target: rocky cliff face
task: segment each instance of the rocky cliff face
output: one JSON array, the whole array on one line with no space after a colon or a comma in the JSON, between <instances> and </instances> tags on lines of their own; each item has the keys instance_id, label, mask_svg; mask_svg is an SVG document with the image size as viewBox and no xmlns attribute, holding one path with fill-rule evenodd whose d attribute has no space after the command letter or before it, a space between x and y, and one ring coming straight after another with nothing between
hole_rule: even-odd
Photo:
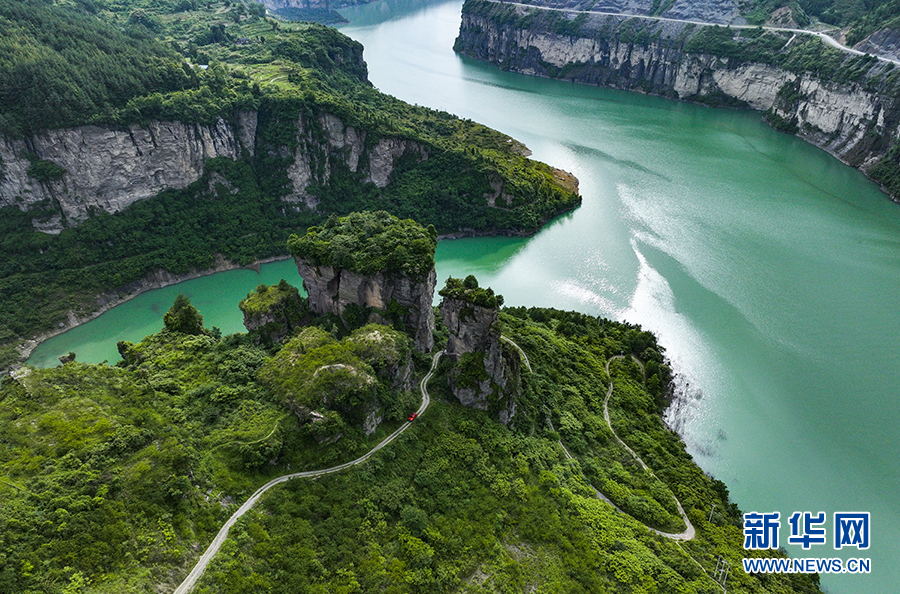
<instances>
[{"instance_id":1,"label":"rocky cliff face","mask_svg":"<svg viewBox=\"0 0 900 594\"><path fill-rule=\"evenodd\" d=\"M458 362L458 366L449 372L448 379L452 391L463 405L483 410L487 410L496 415L501 423L508 424L516 413L516 397L520 393L518 355L510 352L501 342L500 333L496 326L500 309L479 306L462 299L445 297L440 306L441 317L449 331L446 354Z\"/></svg>"},{"instance_id":2,"label":"rocky cliff face","mask_svg":"<svg viewBox=\"0 0 900 594\"><path fill-rule=\"evenodd\" d=\"M292 192L283 200L296 203L303 203L307 208L315 209L318 203L316 196L308 191L310 184L325 184L333 174L338 162L360 177L361 183L372 183L379 188L387 186L396 161L409 151L418 162L426 160L428 155L424 147L412 141L396 138L381 138L377 142L366 144L367 131L344 125L339 118L329 113L315 118L299 118L296 124L296 148L293 155L293 162L288 168L287 173L292 185Z\"/></svg>"},{"instance_id":3,"label":"rocky cliff face","mask_svg":"<svg viewBox=\"0 0 900 594\"><path fill-rule=\"evenodd\" d=\"M261 285L238 304L244 316L244 325L250 336L258 343L279 344L292 334L295 329L304 325L310 319L307 301L299 295L299 291L282 280L280 284L271 286Z\"/></svg>"},{"instance_id":4,"label":"rocky cliff face","mask_svg":"<svg viewBox=\"0 0 900 594\"><path fill-rule=\"evenodd\" d=\"M900 60L900 29L896 28L884 28L877 31L854 46L854 48L861 51L888 57L895 60Z\"/></svg>"},{"instance_id":5,"label":"rocky cliff face","mask_svg":"<svg viewBox=\"0 0 900 594\"><path fill-rule=\"evenodd\" d=\"M353 305L361 308L368 313L368 322L390 323L385 317L389 311L401 312L402 321L414 342L414 348L420 352L430 352L433 347L433 332L435 325L432 304L437 275L433 269L420 281L401 273L389 272L379 272L369 275L365 275L324 265L316 267L303 258L295 258L300 276L304 279L304 283L308 293L311 310L318 314L335 314L344 319L346 307Z\"/></svg>"},{"instance_id":6,"label":"rocky cliff face","mask_svg":"<svg viewBox=\"0 0 900 594\"><path fill-rule=\"evenodd\" d=\"M256 112L240 113L234 126L221 120L214 126L195 125L178 122L154 122L145 128L133 126L126 129L92 126L54 130L24 139L10 140L0 137L0 206L15 206L25 211L38 203L53 212L35 223L36 228L51 233L59 232L65 224L71 225L83 221L94 211L118 212L133 202L156 195L162 190L183 188L201 178L207 159L218 157L238 158L243 148L253 153L256 131ZM40 181L29 175L29 169L35 159L47 160L65 170L60 179Z\"/></svg>"},{"instance_id":7,"label":"rocky cliff face","mask_svg":"<svg viewBox=\"0 0 900 594\"><path fill-rule=\"evenodd\" d=\"M744 24L745 20L740 15L740 3L736 0L673 0L665 2L650 0L542 0L537 4L555 9L627 14L632 15L653 15L666 18L725 24ZM530 4L534 2L523 2L520 4Z\"/></svg>"},{"instance_id":8,"label":"rocky cliff face","mask_svg":"<svg viewBox=\"0 0 900 594\"><path fill-rule=\"evenodd\" d=\"M145 128L133 126L126 129L92 126L54 130L24 139L12 140L0 137L0 207L10 206L34 213L33 224L40 232L59 233L64 227L77 225L95 212L118 212L136 201L151 197L166 189L182 189L201 178L207 159L219 157L234 159L253 156L259 144L257 112L242 112L232 124L221 120L213 126L167 122L153 122ZM346 168L364 183L370 182L380 188L389 184L396 160L410 152L419 161L427 159L427 150L419 144L408 140L389 137L366 143L367 131L344 125L339 118L328 113L296 120L296 148L292 153L288 147L265 147L293 158L286 171L292 185L283 200L296 204L295 208L315 208L318 201L308 186L328 182L337 166ZM48 161L65 172L57 179L38 179L34 177L33 164L37 160Z\"/></svg>"},{"instance_id":9,"label":"rocky cliff face","mask_svg":"<svg viewBox=\"0 0 900 594\"><path fill-rule=\"evenodd\" d=\"M524 7L504 8L470 0L464 10L460 33L454 49L464 54L521 73L662 95L671 98L738 107L743 106L767 112L767 119L780 129L791 132L824 149L848 164L866 171L883 156L900 133L900 100L857 84L841 84L819 80L810 74L797 74L774 66L684 51L684 39L694 28L682 23L659 22L628 41L614 32L624 19L609 16L583 15L576 34L565 33L561 18L574 20L575 16Z\"/></svg>"}]
</instances>

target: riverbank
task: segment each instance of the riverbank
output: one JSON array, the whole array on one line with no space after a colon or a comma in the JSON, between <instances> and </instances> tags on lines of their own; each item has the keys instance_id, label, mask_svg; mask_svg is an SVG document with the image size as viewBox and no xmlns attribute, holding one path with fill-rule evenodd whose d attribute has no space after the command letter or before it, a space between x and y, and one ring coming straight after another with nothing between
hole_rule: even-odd
<instances>
[{"instance_id":1,"label":"riverbank","mask_svg":"<svg viewBox=\"0 0 900 594\"><path fill-rule=\"evenodd\" d=\"M174 274L164 270L157 270L134 282L96 296L97 308L89 313L80 315L71 310L65 322L61 322L57 328L42 333L20 344L17 348L22 361L26 360L40 344L49 339L62 334L96 318L117 306L129 301L148 291L159 289L190 280L203 277L230 270L246 269L258 272L261 266L268 263L289 259L289 255L263 258L246 265L241 265L230 261L218 254L214 266L205 269L195 270L180 274Z\"/></svg>"}]
</instances>

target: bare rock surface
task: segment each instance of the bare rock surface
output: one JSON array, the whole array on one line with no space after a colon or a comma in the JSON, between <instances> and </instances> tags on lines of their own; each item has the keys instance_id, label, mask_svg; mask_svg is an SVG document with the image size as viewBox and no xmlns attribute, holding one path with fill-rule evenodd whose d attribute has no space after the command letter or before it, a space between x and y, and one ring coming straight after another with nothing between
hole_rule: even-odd
<instances>
[{"instance_id":1,"label":"bare rock surface","mask_svg":"<svg viewBox=\"0 0 900 594\"><path fill-rule=\"evenodd\" d=\"M499 307L483 307L461 299L445 297L440 306L441 317L449 331L446 354L461 364L447 375L451 390L462 405L493 412L501 423L508 424L516 413L516 396L520 393L518 354L510 352L501 341L497 323L499 315Z\"/></svg>"},{"instance_id":2,"label":"bare rock surface","mask_svg":"<svg viewBox=\"0 0 900 594\"><path fill-rule=\"evenodd\" d=\"M366 275L325 265L315 266L303 258L295 258L300 276L304 279L312 311L320 315L331 313L343 318L345 310L351 304L363 307L386 311L393 301L406 310L404 321L408 332L413 338L414 348L420 352L430 352L433 347L434 314L431 306L437 277L433 268L421 281L401 273L384 271ZM369 321L384 322L384 318L374 311Z\"/></svg>"}]
</instances>

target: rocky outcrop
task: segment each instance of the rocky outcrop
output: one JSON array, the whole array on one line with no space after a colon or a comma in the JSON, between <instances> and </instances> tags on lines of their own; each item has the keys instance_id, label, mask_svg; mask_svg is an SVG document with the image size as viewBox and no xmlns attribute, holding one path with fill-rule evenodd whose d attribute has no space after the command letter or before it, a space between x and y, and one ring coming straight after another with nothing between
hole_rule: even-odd
<instances>
[{"instance_id":1,"label":"rocky outcrop","mask_svg":"<svg viewBox=\"0 0 900 594\"><path fill-rule=\"evenodd\" d=\"M316 209L318 198L307 190L311 184L325 184L333 176L336 167L344 167L353 174L357 174L361 183L372 183L379 188L387 187L397 159L410 152L417 161L424 161L429 157L423 145L409 140L397 138L380 138L377 142L366 144L367 132L352 126L346 126L336 115L324 114L314 118L299 118L296 123L296 147L293 154L293 161L286 171L291 183L291 192L283 198L286 202L303 203L307 208Z\"/></svg>"},{"instance_id":2,"label":"rocky outcrop","mask_svg":"<svg viewBox=\"0 0 900 594\"><path fill-rule=\"evenodd\" d=\"M896 60L900 60L900 29L896 28L883 28L870 35L854 46L857 50L887 57Z\"/></svg>"},{"instance_id":3,"label":"rocky outcrop","mask_svg":"<svg viewBox=\"0 0 900 594\"><path fill-rule=\"evenodd\" d=\"M0 206L13 206L26 210L35 205L42 205L46 216L34 222L37 229L52 233L58 232L67 224L71 225L83 221L93 212L117 212L136 201L156 195L163 190L184 188L201 177L207 160L216 157L238 158L243 148L253 153L256 130L256 112L245 112L238 115L235 125L220 120L213 127L179 122L153 122L145 128L133 126L126 129L92 126L53 130L23 139L11 140L0 137ZM36 160L48 161L65 171L54 179L36 179L31 168Z\"/></svg>"},{"instance_id":4,"label":"rocky outcrop","mask_svg":"<svg viewBox=\"0 0 900 594\"><path fill-rule=\"evenodd\" d=\"M683 23L644 21L630 29L624 18L592 14L574 15L533 8L467 0L455 49L462 53L522 73L661 95L672 98L733 107L747 107L765 112L767 120L781 130L791 132L824 149L844 162L865 172L883 157L900 133L900 97L879 92L877 85L846 84L822 80L809 73L796 73L771 65L686 51L686 40L697 27ZM870 75L877 77L889 65L875 64ZM574 33L566 32L565 22L573 22L580 19Z\"/></svg>"},{"instance_id":5,"label":"rocky outcrop","mask_svg":"<svg viewBox=\"0 0 900 594\"><path fill-rule=\"evenodd\" d=\"M304 258L296 257L297 266L307 291L311 310L320 315L333 314L345 319L345 313L349 305L356 306L368 314L368 322L388 323L385 317L389 311L402 311L402 323L413 340L415 349L420 352L430 352L434 345L433 332L435 325L432 303L436 281L436 274L433 268L423 279L418 280L402 273L385 271L367 275L326 265L314 266Z\"/></svg>"},{"instance_id":6,"label":"rocky outcrop","mask_svg":"<svg viewBox=\"0 0 900 594\"><path fill-rule=\"evenodd\" d=\"M463 299L445 296L440 306L441 317L449 332L446 355L459 363L448 374L448 380L451 390L463 405L491 412L502 424L508 424L516 413L516 397L520 394L518 354L509 351L501 341L497 326L499 307L484 307Z\"/></svg>"},{"instance_id":7,"label":"rocky outcrop","mask_svg":"<svg viewBox=\"0 0 900 594\"><path fill-rule=\"evenodd\" d=\"M292 334L295 329L304 325L309 320L307 301L300 296L297 288L290 285L282 279L281 283L271 286L261 285L240 302L239 306L244 316L244 326L256 343L279 344Z\"/></svg>"},{"instance_id":8,"label":"rocky outcrop","mask_svg":"<svg viewBox=\"0 0 900 594\"><path fill-rule=\"evenodd\" d=\"M651 0L541 0L537 2L520 2L520 4L538 4L555 10L578 11L589 11L601 13L658 16L669 19L676 19L725 24L744 24L745 20L740 15L740 2L736 0L674 0L662 2Z\"/></svg>"},{"instance_id":9,"label":"rocky outcrop","mask_svg":"<svg viewBox=\"0 0 900 594\"><path fill-rule=\"evenodd\" d=\"M63 228L77 225L96 212L116 213L137 201L154 196L164 190L184 188L203 177L207 160L219 157L237 159L253 156L262 141L258 136L258 112L241 112L231 124L220 119L213 127L175 122L152 122L147 127L131 126L125 129L91 126L54 130L14 141L0 136L0 207L11 206L32 214L34 228L47 233L59 233ZM265 150L292 157L286 169L291 187L282 199L298 208L315 209L319 201L309 186L326 184L338 169L347 170L362 183L371 183L380 189L388 185L397 160L409 154L417 161L428 159L424 145L403 138L381 137L367 143L367 131L345 125L337 116L324 113L296 119L296 148L265 146ZM57 174L49 177L35 171L36 162L48 164Z\"/></svg>"}]
</instances>

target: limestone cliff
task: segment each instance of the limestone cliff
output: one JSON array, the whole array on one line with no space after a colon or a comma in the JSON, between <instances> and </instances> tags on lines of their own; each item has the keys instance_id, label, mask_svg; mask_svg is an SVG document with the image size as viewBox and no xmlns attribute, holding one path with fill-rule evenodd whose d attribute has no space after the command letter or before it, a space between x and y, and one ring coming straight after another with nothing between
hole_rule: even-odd
<instances>
[{"instance_id":1,"label":"limestone cliff","mask_svg":"<svg viewBox=\"0 0 900 594\"><path fill-rule=\"evenodd\" d=\"M773 65L697 52L686 43L697 27L685 23L642 21L637 25L621 17L583 13L579 15L533 8L467 0L455 49L464 54L521 73L662 95L672 98L735 107L747 107L765 112L767 120L781 130L793 133L824 149L845 162L866 172L881 159L900 135L900 100L896 93L881 90L888 85L847 83L823 80L808 72L792 71ZM870 63L869 81L888 79L889 65ZM782 43L800 43L787 35Z\"/></svg>"},{"instance_id":2,"label":"limestone cliff","mask_svg":"<svg viewBox=\"0 0 900 594\"><path fill-rule=\"evenodd\" d=\"M657 16L670 19L688 20L724 24L745 24L746 22L740 15L741 2L737 0L670 0L663 2L656 0L538 0L519 4L534 4L558 10L577 11L588 11L608 13L619 13L633 15Z\"/></svg>"},{"instance_id":3,"label":"limestone cliff","mask_svg":"<svg viewBox=\"0 0 900 594\"><path fill-rule=\"evenodd\" d=\"M855 45L854 49L861 51L888 57L895 60L900 60L900 29L897 28L885 27L874 32Z\"/></svg>"},{"instance_id":4,"label":"limestone cliff","mask_svg":"<svg viewBox=\"0 0 900 594\"><path fill-rule=\"evenodd\" d=\"M177 122L153 122L145 128L134 126L123 129L93 126L53 130L23 139L11 140L0 137L0 161L2 168L0 179L0 206L16 206L24 211L39 204L52 213L34 222L36 229L52 233L59 232L65 224L76 224L84 220L94 211L117 212L136 201L156 195L163 190L184 188L202 177L206 160L217 157L238 158L243 149L253 153L256 130L256 112L245 112L238 115L233 125L220 120L212 127ZM57 180L38 180L28 173L35 159L49 161L66 171Z\"/></svg>"},{"instance_id":5,"label":"limestone cliff","mask_svg":"<svg viewBox=\"0 0 900 594\"><path fill-rule=\"evenodd\" d=\"M433 269L421 280L399 272L380 271L372 274L363 274L327 265L314 265L304 258L295 256L299 272L308 293L311 310L318 314L334 314L347 321L345 314L349 305L357 306L367 312L367 319L372 322L389 323L385 317L389 309L400 309L402 322L414 341L414 348L420 352L429 352L433 347L434 316L432 302L436 281L436 274Z\"/></svg>"},{"instance_id":6,"label":"limestone cliff","mask_svg":"<svg viewBox=\"0 0 900 594\"><path fill-rule=\"evenodd\" d=\"M300 296L297 288L290 285L283 279L276 286L261 285L238 304L244 316L244 326L257 343L277 344L282 342L306 322L310 316L307 301Z\"/></svg>"},{"instance_id":7,"label":"limestone cliff","mask_svg":"<svg viewBox=\"0 0 900 594\"><path fill-rule=\"evenodd\" d=\"M338 117L328 113L301 117L296 120L296 148L273 146L258 136L258 112L240 112L232 123L220 120L213 126L175 122L152 122L147 127L132 126L122 129L92 126L53 130L23 139L12 140L0 137L0 207L11 206L32 213L34 228L49 233L58 233L65 227L77 225L95 212L118 212L134 202L154 196L163 190L184 188L200 179L208 159L222 157L232 159L251 158L264 143L264 150L291 157L286 171L291 185L282 199L298 208L315 209L319 201L309 186L326 184L337 167L347 169L363 183L371 182L378 188L387 187L397 160L410 153L417 162L427 160L428 152L423 145L406 139L386 137L367 143L367 132L344 124ZM52 179L36 179L33 164L38 161L49 162L61 173Z\"/></svg>"},{"instance_id":8,"label":"limestone cliff","mask_svg":"<svg viewBox=\"0 0 900 594\"><path fill-rule=\"evenodd\" d=\"M288 249L294 257L307 292L311 310L320 315L336 315L350 329L372 322L391 324L407 333L413 340L415 349L421 352L430 352L433 346L434 316L432 305L436 279L434 256L438 236L433 226L425 228L410 219L399 219L384 211L352 213L344 217L331 216L323 225L310 227L304 235L292 235L288 240Z\"/></svg>"},{"instance_id":9,"label":"limestone cliff","mask_svg":"<svg viewBox=\"0 0 900 594\"><path fill-rule=\"evenodd\" d=\"M503 345L497 325L499 314L499 306L496 299L489 301L473 298L473 291L486 295L486 291L477 287L476 281L474 290L466 290L458 279L448 279L448 285L440 292L444 298L440 305L441 317L449 332L446 355L456 361L457 365L448 374L448 380L451 390L463 405L487 411L496 416L501 423L508 424L516 413L516 398L521 394L518 355Z\"/></svg>"},{"instance_id":10,"label":"limestone cliff","mask_svg":"<svg viewBox=\"0 0 900 594\"><path fill-rule=\"evenodd\" d=\"M318 198L307 190L311 184L325 184L332 175L338 161L352 173L359 175L361 183L372 183L379 188L387 187L396 161L409 152L415 160L421 162L429 157L424 146L413 141L397 138L381 138L373 143L366 143L367 131L351 126L346 126L336 115L324 114L316 118L302 117L296 121L296 147L293 154L293 160L287 171L291 184L291 192L284 197L285 201L305 204L306 208L315 209L318 203Z\"/></svg>"}]
</instances>

